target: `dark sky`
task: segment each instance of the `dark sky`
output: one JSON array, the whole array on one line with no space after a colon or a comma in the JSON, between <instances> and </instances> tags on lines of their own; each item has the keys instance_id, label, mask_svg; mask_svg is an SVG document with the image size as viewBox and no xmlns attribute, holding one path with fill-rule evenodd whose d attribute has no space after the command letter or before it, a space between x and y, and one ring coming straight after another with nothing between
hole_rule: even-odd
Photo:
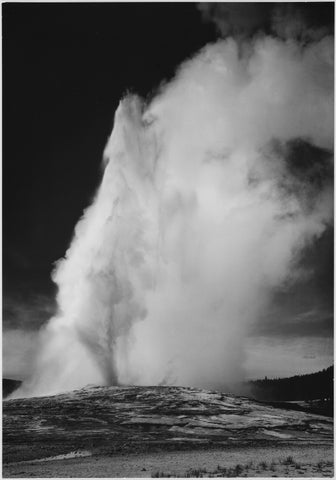
<instances>
[{"instance_id":1,"label":"dark sky","mask_svg":"<svg viewBox=\"0 0 336 480\"><path fill-rule=\"evenodd\" d=\"M241 18L244 30L252 15L245 15L242 5L233 7L228 4L229 14L217 11L217 25L209 20L209 14L193 3L130 3L52 4L6 3L2 5L3 23L3 276L4 328L37 329L53 312L55 288L49 276L54 262L63 256L69 244L76 223L98 187L102 172L102 153L113 124L113 115L120 99L127 91L133 91L143 96L150 96L160 83L172 77L179 64L202 47L230 29L226 24L231 11L233 20ZM318 299L315 303L323 306L330 318L333 287L333 232L329 229L309 255L316 275L295 293L298 304L307 301L307 291ZM333 28L333 3L305 5L305 18L318 27ZM259 3L250 31L261 26L269 31L267 20L273 4L261 7ZM279 292L280 303L292 302ZM331 332L330 320L324 320L324 328ZM290 330L295 332L301 329L291 325Z\"/></svg>"},{"instance_id":2,"label":"dark sky","mask_svg":"<svg viewBox=\"0 0 336 480\"><path fill-rule=\"evenodd\" d=\"M100 167L103 149L113 124L113 115L120 99L129 89L146 96L165 79L171 77L179 63L206 43L216 38L213 27L202 24L200 15L194 5L151 4L4 4L3 9L3 139L3 202L4 292L27 293L31 291L49 292L51 287L49 279L52 263L64 254L71 238L74 226L98 186L101 173Z\"/></svg>"}]
</instances>

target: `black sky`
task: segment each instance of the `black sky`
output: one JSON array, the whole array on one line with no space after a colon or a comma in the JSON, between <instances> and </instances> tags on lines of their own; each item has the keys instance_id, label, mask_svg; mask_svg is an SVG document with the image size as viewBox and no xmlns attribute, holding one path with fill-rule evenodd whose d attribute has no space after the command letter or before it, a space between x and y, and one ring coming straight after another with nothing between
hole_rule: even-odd
<instances>
[{"instance_id":1,"label":"black sky","mask_svg":"<svg viewBox=\"0 0 336 480\"><path fill-rule=\"evenodd\" d=\"M101 178L102 153L113 124L113 115L120 99L127 91L133 91L145 97L151 95L162 82L172 77L178 65L206 44L218 39L218 28L204 17L196 4L190 3L87 3L55 4L3 3L2 8L3 24L3 277L4 323L6 328L21 327L34 330L51 315L55 288L50 278L54 262L64 255L71 239L73 230L84 209L88 206ZM326 307L327 311L323 328L330 330L330 312L332 308L333 276L333 232L329 229L308 255L315 274L296 294L298 303L307 301L307 292ZM332 28L334 16L332 3L305 4L306 17L316 25ZM30 309L29 324L24 324L20 310L23 304L26 312ZM291 302L279 292L280 303ZM296 333L301 329L296 325L288 328ZM272 4L267 4L267 11L271 12Z\"/></svg>"},{"instance_id":2,"label":"black sky","mask_svg":"<svg viewBox=\"0 0 336 480\"><path fill-rule=\"evenodd\" d=\"M4 293L49 292L52 285L49 279L53 262L63 256L71 238L74 226L92 197L100 181L102 152L113 124L113 115L121 97L130 90L146 96L164 80L172 76L178 64L209 41L215 40L216 36L213 26L204 24L194 4L27 4L3 4L3 239Z\"/></svg>"}]
</instances>

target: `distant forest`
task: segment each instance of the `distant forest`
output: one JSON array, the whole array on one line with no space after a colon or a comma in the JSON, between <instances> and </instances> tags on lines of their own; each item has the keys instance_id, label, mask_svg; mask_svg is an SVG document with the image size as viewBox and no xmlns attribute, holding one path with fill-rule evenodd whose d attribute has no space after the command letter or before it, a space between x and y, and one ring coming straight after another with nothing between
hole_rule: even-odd
<instances>
[{"instance_id":1,"label":"distant forest","mask_svg":"<svg viewBox=\"0 0 336 480\"><path fill-rule=\"evenodd\" d=\"M290 401L324 399L333 400L333 392L334 366L329 366L331 367L315 373L303 375L298 375L288 378L268 379L252 381L248 382L249 396L261 401Z\"/></svg>"}]
</instances>

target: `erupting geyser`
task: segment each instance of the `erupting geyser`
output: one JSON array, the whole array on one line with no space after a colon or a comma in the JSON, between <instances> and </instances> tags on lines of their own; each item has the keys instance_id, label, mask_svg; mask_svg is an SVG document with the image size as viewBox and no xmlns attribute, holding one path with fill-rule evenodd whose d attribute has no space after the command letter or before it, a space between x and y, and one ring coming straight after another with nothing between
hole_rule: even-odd
<instances>
[{"instance_id":1,"label":"erupting geyser","mask_svg":"<svg viewBox=\"0 0 336 480\"><path fill-rule=\"evenodd\" d=\"M51 394L91 384L157 384L162 382L196 386L212 386L238 377L242 372L244 339L249 328L267 306L273 290L298 274L297 261L303 248L320 236L332 219L332 194L331 161L323 166L325 174L314 180L314 165L301 163L301 170L292 169L289 152L300 142L331 154L333 143L333 42L331 36L303 47L294 42L263 37L244 48L231 39L208 46L180 68L175 79L163 88L148 106L135 96L125 97L116 112L114 128L106 148L104 178L93 202L77 225L72 243L64 258L58 262L53 278L58 286L58 314L42 329L33 375L14 396Z\"/></svg>"}]
</instances>

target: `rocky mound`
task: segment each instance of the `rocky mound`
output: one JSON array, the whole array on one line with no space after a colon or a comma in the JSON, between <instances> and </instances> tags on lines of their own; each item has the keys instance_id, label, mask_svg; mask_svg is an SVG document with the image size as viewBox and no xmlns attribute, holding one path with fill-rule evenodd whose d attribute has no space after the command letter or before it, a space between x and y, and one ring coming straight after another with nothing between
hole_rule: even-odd
<instances>
[{"instance_id":1,"label":"rocky mound","mask_svg":"<svg viewBox=\"0 0 336 480\"><path fill-rule=\"evenodd\" d=\"M333 427L332 419L303 412L279 409L242 397L192 388L159 386L161 387L92 387L54 396L3 401L3 462L13 462L47 457L85 450L99 455L177 450L188 450L243 446L298 444L332 445Z\"/></svg>"}]
</instances>

